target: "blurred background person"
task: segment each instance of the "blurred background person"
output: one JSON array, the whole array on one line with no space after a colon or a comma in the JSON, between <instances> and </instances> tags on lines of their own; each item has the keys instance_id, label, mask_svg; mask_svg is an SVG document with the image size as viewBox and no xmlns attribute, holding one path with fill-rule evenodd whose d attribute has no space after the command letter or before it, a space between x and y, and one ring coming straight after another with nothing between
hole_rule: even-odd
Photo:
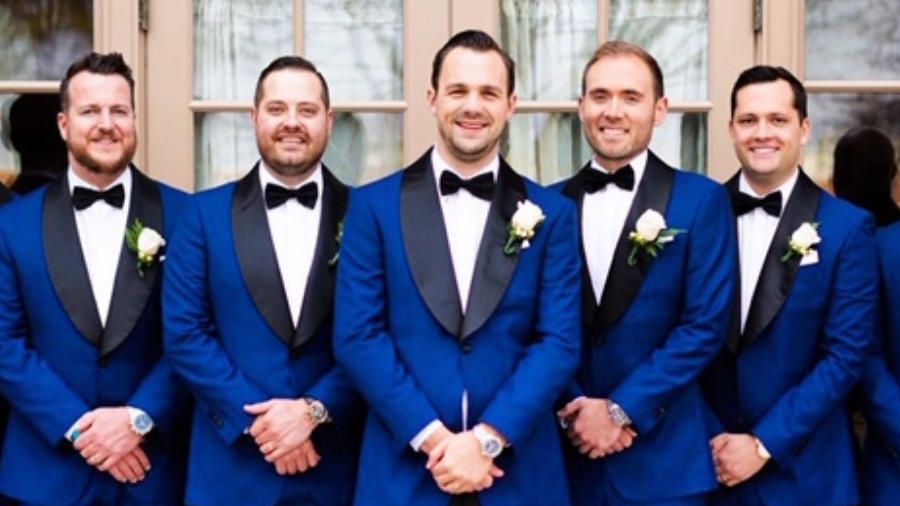
<instances>
[{"instance_id":1,"label":"blurred background person","mask_svg":"<svg viewBox=\"0 0 900 506\"><path fill-rule=\"evenodd\" d=\"M876 128L868 126L859 126L849 130L839 139L834 152L834 163L833 184L836 195L870 212L874 216L878 227L882 227L900 220L900 209L892 196L892 184L897 171L895 150L889 137L884 133Z\"/></svg>"}]
</instances>

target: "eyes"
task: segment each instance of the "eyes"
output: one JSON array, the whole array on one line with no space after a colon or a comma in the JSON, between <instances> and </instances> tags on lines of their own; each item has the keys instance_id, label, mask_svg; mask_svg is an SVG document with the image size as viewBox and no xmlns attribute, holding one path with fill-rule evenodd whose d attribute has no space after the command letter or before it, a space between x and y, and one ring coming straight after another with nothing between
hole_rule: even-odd
<instances>
[{"instance_id":1,"label":"eyes","mask_svg":"<svg viewBox=\"0 0 900 506\"><path fill-rule=\"evenodd\" d=\"M617 97L626 105L637 105L643 102L645 95L635 90L628 90L622 93L616 94L611 93L605 90L595 90L588 96L593 103L600 105L608 103Z\"/></svg>"},{"instance_id":2,"label":"eyes","mask_svg":"<svg viewBox=\"0 0 900 506\"><path fill-rule=\"evenodd\" d=\"M482 98L489 100L498 100L503 98L503 94L500 89L492 87L485 87L477 90L478 95ZM447 96L456 99L464 99L471 92L468 88L460 86L449 86L445 92Z\"/></svg>"},{"instance_id":3,"label":"eyes","mask_svg":"<svg viewBox=\"0 0 900 506\"><path fill-rule=\"evenodd\" d=\"M308 103L303 103L298 105L296 109L297 113L300 117L309 118L319 115L320 109L316 104ZM286 103L274 102L266 105L264 111L271 116L286 116L290 110Z\"/></svg>"},{"instance_id":4,"label":"eyes","mask_svg":"<svg viewBox=\"0 0 900 506\"><path fill-rule=\"evenodd\" d=\"M78 109L77 108L77 113L79 116L91 118L99 115L104 111L101 107L96 105L92 105ZM131 116L131 108L123 105L121 105L110 107L109 111L110 115L117 118L126 118Z\"/></svg>"},{"instance_id":5,"label":"eyes","mask_svg":"<svg viewBox=\"0 0 900 506\"><path fill-rule=\"evenodd\" d=\"M736 121L735 121L737 125L747 127L756 125L760 121L759 117L749 115L738 117ZM787 126L790 122L790 118L783 116L775 116L767 118L767 122L776 126Z\"/></svg>"}]
</instances>

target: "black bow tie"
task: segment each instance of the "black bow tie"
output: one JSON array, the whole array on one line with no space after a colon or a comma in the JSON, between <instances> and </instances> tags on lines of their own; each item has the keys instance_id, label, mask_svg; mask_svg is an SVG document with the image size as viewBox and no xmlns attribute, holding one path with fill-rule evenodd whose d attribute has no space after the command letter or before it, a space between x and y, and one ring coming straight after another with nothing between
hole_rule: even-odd
<instances>
[{"instance_id":1,"label":"black bow tie","mask_svg":"<svg viewBox=\"0 0 900 506\"><path fill-rule=\"evenodd\" d=\"M302 205L308 208L312 209L315 205L318 195L318 185L314 182L310 182L296 189L290 189L274 184L267 184L265 190L265 199L267 208L270 209L280 206L290 199L294 198Z\"/></svg>"},{"instance_id":2,"label":"black bow tie","mask_svg":"<svg viewBox=\"0 0 900 506\"><path fill-rule=\"evenodd\" d=\"M626 165L613 173L612 174L593 169L587 170L584 175L584 185L587 193L593 193L602 189L611 183L626 191L631 191L634 187L634 171L630 165Z\"/></svg>"},{"instance_id":3,"label":"black bow tie","mask_svg":"<svg viewBox=\"0 0 900 506\"><path fill-rule=\"evenodd\" d=\"M124 201L124 188L122 184L117 185L104 191L96 191L88 188L77 186L73 189L72 198L72 203L75 209L80 211L86 209L92 205L98 200L102 200L111 206L118 208L122 208Z\"/></svg>"},{"instance_id":4,"label":"black bow tie","mask_svg":"<svg viewBox=\"0 0 900 506\"><path fill-rule=\"evenodd\" d=\"M736 216L740 216L757 208L761 208L770 215L777 218L781 214L782 200L781 191L776 191L761 198L757 198L742 192L738 192L732 195L732 206Z\"/></svg>"},{"instance_id":5,"label":"black bow tie","mask_svg":"<svg viewBox=\"0 0 900 506\"><path fill-rule=\"evenodd\" d=\"M463 179L452 172L448 171L443 171L440 177L440 191L441 195L450 195L455 193L462 188L467 190L471 194L476 197L481 199L491 201L495 186L493 173L488 173L480 175L471 179Z\"/></svg>"}]
</instances>

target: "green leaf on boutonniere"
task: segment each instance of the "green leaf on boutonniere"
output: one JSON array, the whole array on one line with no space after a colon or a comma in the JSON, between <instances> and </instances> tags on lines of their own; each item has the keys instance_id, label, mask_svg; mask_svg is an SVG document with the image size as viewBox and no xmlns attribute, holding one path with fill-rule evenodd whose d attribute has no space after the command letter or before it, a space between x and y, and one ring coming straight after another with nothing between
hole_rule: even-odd
<instances>
[{"instance_id":1,"label":"green leaf on boutonniere","mask_svg":"<svg viewBox=\"0 0 900 506\"><path fill-rule=\"evenodd\" d=\"M335 267L339 260L341 243L342 241L344 226L344 219L341 219L337 226L337 230L335 236L335 240L337 249L334 255L329 259L328 264L329 267Z\"/></svg>"}]
</instances>

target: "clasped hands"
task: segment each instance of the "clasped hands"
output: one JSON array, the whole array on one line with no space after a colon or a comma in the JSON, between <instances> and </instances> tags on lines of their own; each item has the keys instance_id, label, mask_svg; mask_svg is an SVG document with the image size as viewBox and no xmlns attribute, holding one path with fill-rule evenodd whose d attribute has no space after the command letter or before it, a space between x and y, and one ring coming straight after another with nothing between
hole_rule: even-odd
<instances>
[{"instance_id":1,"label":"clasped hands","mask_svg":"<svg viewBox=\"0 0 900 506\"><path fill-rule=\"evenodd\" d=\"M629 426L622 427L614 423L609 414L609 401L605 399L578 397L565 405L557 414L566 429L567 436L580 453L594 459L605 457L624 450L631 446L638 434Z\"/></svg>"},{"instance_id":2,"label":"clasped hands","mask_svg":"<svg viewBox=\"0 0 900 506\"><path fill-rule=\"evenodd\" d=\"M142 480L150 469L150 462L140 445L144 438L132 430L130 417L126 407L104 407L92 410L81 416L75 424L77 435L72 444L88 464L103 472L107 472L115 479L120 482L136 483Z\"/></svg>"},{"instance_id":3,"label":"clasped hands","mask_svg":"<svg viewBox=\"0 0 900 506\"><path fill-rule=\"evenodd\" d=\"M428 455L426 467L431 473L436 483L441 490L449 494L461 494L481 491L491 487L495 480L503 476L504 472L494 464L493 459L482 454L481 445L471 430L454 433L442 425L422 444L420 449ZM505 441L497 431L488 425L480 424L490 433Z\"/></svg>"},{"instance_id":4,"label":"clasped hands","mask_svg":"<svg viewBox=\"0 0 900 506\"><path fill-rule=\"evenodd\" d=\"M750 434L721 433L710 440L710 446L717 476L717 480L728 487L732 487L745 481L760 471L766 463L768 459L760 455L759 448L756 438Z\"/></svg>"},{"instance_id":5,"label":"clasped hands","mask_svg":"<svg viewBox=\"0 0 900 506\"><path fill-rule=\"evenodd\" d=\"M309 406L304 399L271 399L266 401L244 406L244 410L255 417L247 433L253 438L265 460L274 465L279 475L292 475L304 472L316 466L321 459L310 437L317 424L308 416Z\"/></svg>"}]
</instances>

